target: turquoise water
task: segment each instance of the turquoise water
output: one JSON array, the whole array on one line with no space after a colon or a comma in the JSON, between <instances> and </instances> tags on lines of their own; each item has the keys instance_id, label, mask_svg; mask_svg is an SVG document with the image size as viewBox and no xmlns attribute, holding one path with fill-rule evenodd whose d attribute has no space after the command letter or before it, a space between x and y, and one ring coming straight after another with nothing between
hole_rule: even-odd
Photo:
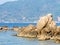
<instances>
[{"instance_id":1,"label":"turquoise water","mask_svg":"<svg viewBox=\"0 0 60 45\"><path fill-rule=\"evenodd\" d=\"M30 24L36 25L36 23L0 23L0 26L6 26L10 27L17 26L19 27L26 26Z\"/></svg>"},{"instance_id":2,"label":"turquoise water","mask_svg":"<svg viewBox=\"0 0 60 45\"><path fill-rule=\"evenodd\" d=\"M5 32L5 31L0 32L0 45L60 45L60 44L53 43L55 42L51 40L45 41L39 41L39 40L35 38L30 38L32 39L28 38L25 38L13 36L11 35L18 33L10 30L8 31ZM29 25L31 23L28 24L27 23L21 24L23 23L19 24L15 23L17 24L0 24L0 26L2 26L6 25L10 27L13 26L25 26ZM33 23L31 24L35 25L37 24L33 24ZM59 25L58 23L57 25Z\"/></svg>"}]
</instances>

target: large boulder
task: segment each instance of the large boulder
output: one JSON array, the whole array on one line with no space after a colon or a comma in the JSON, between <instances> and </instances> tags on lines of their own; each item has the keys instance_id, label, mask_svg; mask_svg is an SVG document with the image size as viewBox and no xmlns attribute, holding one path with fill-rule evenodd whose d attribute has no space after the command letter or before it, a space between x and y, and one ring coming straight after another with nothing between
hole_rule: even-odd
<instances>
[{"instance_id":1,"label":"large boulder","mask_svg":"<svg viewBox=\"0 0 60 45\"><path fill-rule=\"evenodd\" d=\"M38 36L37 34L38 39L42 40L43 39L44 40L49 39L54 36L56 28L57 28L56 23L53 21L52 14L48 14L47 16L43 16L42 19L41 17L37 24L37 26ZM39 33L40 33L40 34L39 35ZM42 37L43 37L43 38L42 39Z\"/></svg>"},{"instance_id":2,"label":"large boulder","mask_svg":"<svg viewBox=\"0 0 60 45\"><path fill-rule=\"evenodd\" d=\"M51 37L43 34L38 36L38 40L43 40L41 41L47 40L51 39L49 38Z\"/></svg>"},{"instance_id":3,"label":"large boulder","mask_svg":"<svg viewBox=\"0 0 60 45\"><path fill-rule=\"evenodd\" d=\"M37 27L36 25L38 33L40 33L40 32L45 26L46 28L46 24L47 26L50 22L51 23L52 18L52 14L48 14L47 16L44 16L39 19L37 23Z\"/></svg>"}]
</instances>

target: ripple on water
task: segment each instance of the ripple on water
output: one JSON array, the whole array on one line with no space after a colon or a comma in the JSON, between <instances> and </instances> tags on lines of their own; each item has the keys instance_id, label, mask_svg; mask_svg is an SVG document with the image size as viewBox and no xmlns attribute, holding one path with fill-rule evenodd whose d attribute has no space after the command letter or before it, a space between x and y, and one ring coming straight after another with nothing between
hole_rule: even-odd
<instances>
[{"instance_id":1,"label":"ripple on water","mask_svg":"<svg viewBox=\"0 0 60 45\"><path fill-rule=\"evenodd\" d=\"M39 40L35 38L30 38L32 39L28 38L24 38L20 37L12 36L12 34L16 34L16 32L12 31L5 31L7 32L4 31L2 32L0 32L0 45L60 45L60 44L57 44L50 40L46 41L39 41Z\"/></svg>"}]
</instances>

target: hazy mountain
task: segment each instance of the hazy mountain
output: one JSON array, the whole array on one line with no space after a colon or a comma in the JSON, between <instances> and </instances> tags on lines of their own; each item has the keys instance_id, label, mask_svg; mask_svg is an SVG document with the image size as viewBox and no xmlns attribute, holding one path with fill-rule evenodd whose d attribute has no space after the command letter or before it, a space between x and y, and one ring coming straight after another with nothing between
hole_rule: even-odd
<instances>
[{"instance_id":1,"label":"hazy mountain","mask_svg":"<svg viewBox=\"0 0 60 45\"><path fill-rule=\"evenodd\" d=\"M56 1L58 0L18 0L20 1L8 2L4 4L0 5L0 22L20 22L18 23L25 22L36 22L39 18L41 16L45 15L49 13L52 13L54 17L54 20L57 20L57 17L60 16L60 0Z\"/></svg>"}]
</instances>

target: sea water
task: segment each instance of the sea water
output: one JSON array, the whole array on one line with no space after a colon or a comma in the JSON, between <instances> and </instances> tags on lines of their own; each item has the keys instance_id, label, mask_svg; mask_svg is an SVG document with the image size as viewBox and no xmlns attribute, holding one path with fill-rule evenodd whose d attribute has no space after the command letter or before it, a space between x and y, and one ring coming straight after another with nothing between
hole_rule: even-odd
<instances>
[{"instance_id":1,"label":"sea water","mask_svg":"<svg viewBox=\"0 0 60 45\"><path fill-rule=\"evenodd\" d=\"M14 34L18 33L10 30L6 31L4 31L0 32L0 45L60 45L60 44L53 43L55 42L52 40L42 41L37 40L39 39L33 38L25 38L13 36L13 34ZM36 25L36 23L0 23L0 26L6 26L10 27L17 26L21 27L24 26L28 26L30 24ZM57 24L58 27L60 24Z\"/></svg>"}]
</instances>

